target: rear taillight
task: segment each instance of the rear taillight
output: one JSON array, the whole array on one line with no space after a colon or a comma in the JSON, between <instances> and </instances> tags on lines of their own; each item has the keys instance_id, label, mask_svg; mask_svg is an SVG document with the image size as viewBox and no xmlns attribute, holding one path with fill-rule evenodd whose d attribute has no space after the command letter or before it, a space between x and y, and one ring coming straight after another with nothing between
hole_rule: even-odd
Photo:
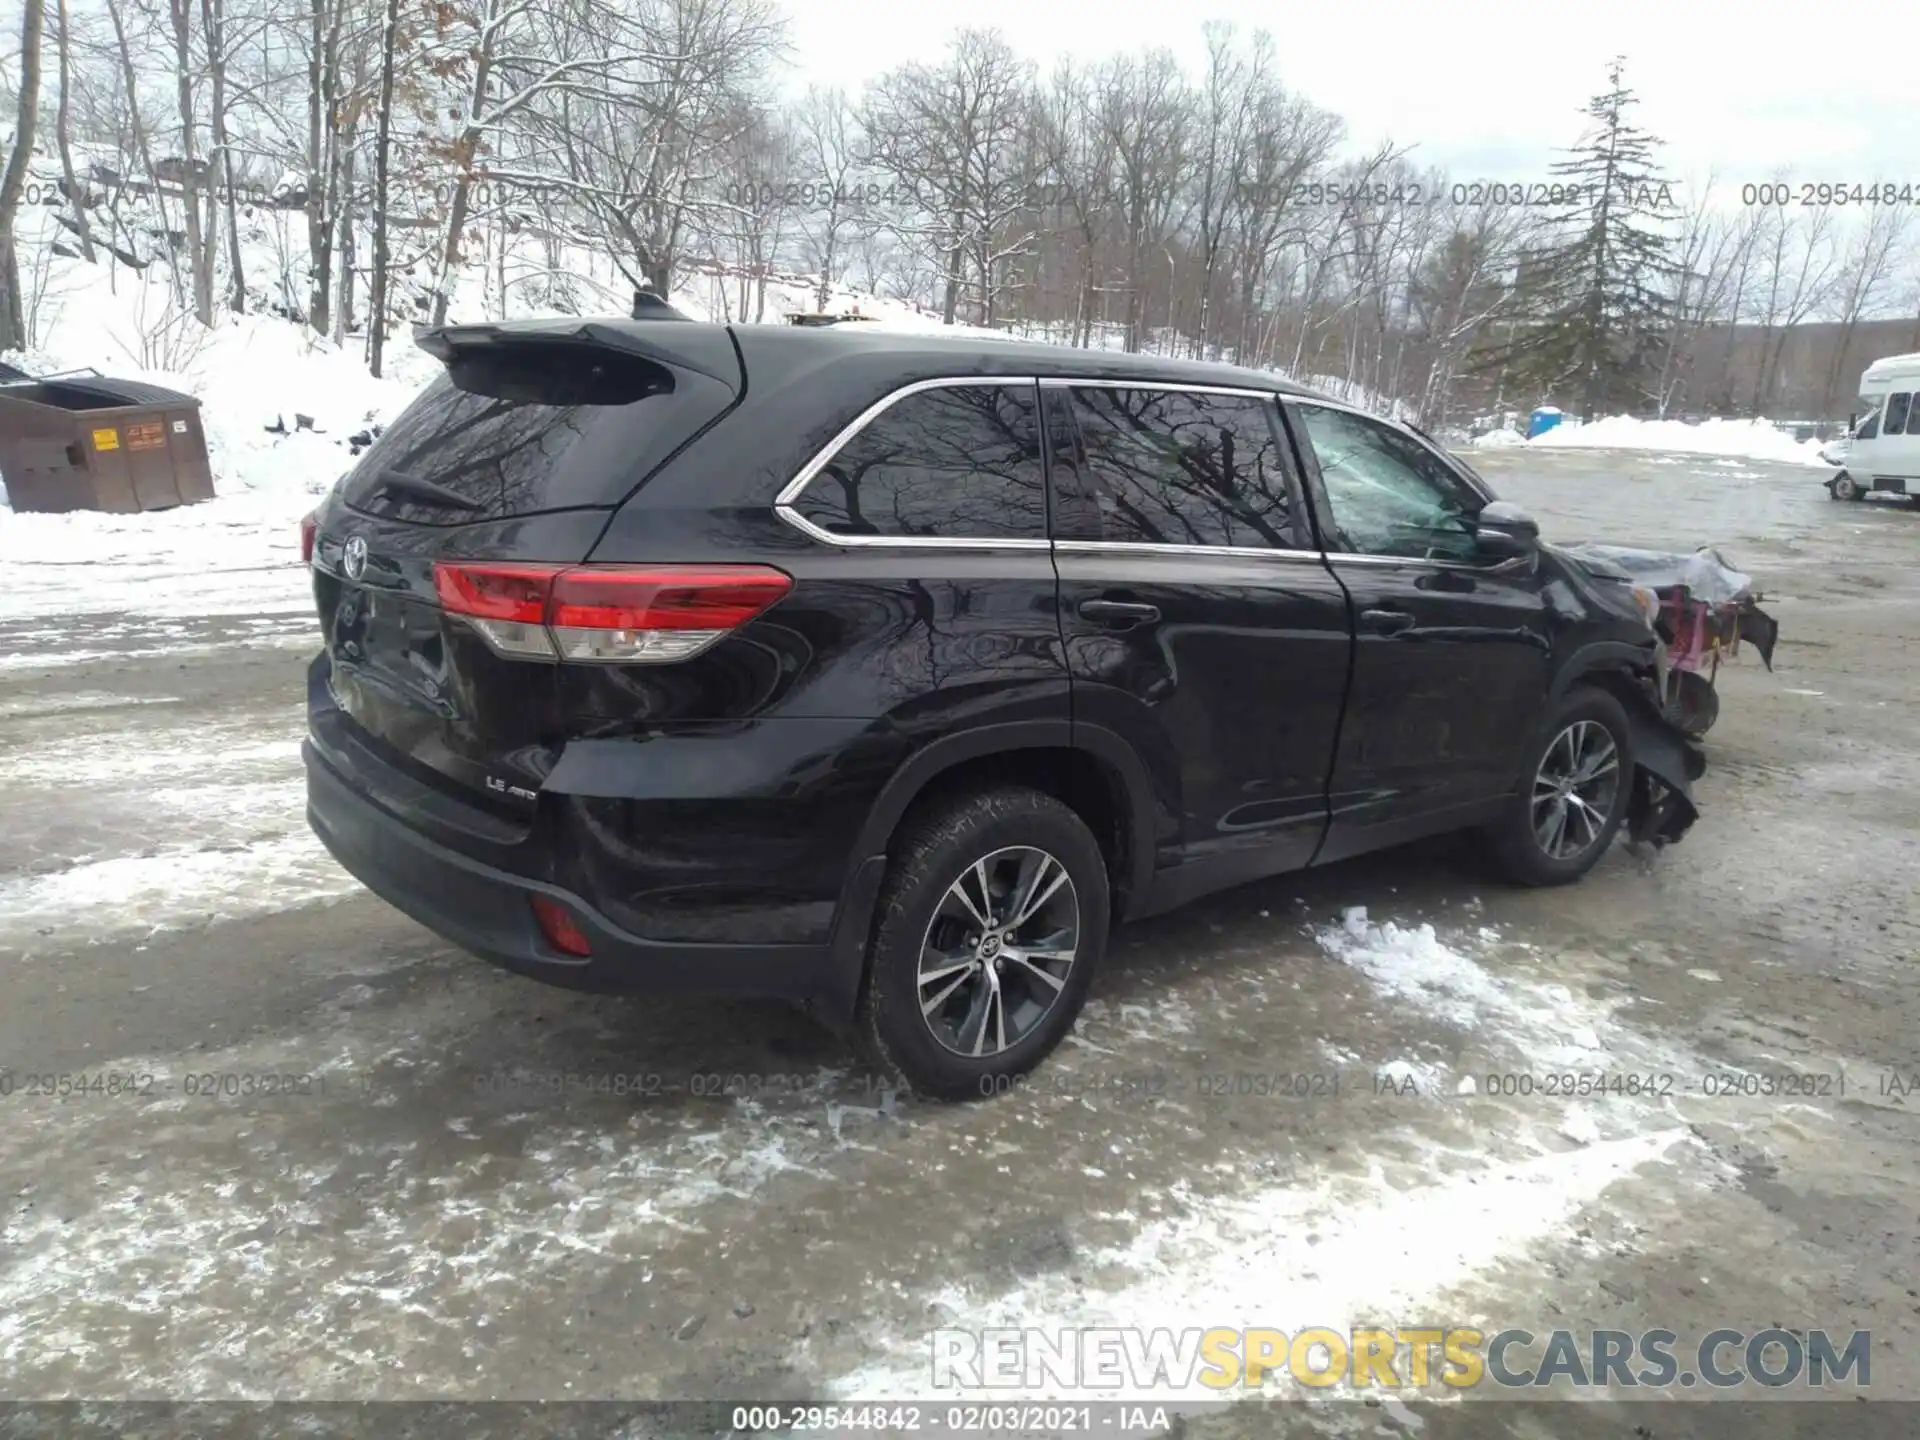
<instances>
[{"instance_id":1,"label":"rear taillight","mask_svg":"<svg viewBox=\"0 0 1920 1440\"><path fill-rule=\"evenodd\" d=\"M304 565L312 562L317 534L318 511L308 513L300 520L300 530L301 558Z\"/></svg>"},{"instance_id":2,"label":"rear taillight","mask_svg":"<svg viewBox=\"0 0 1920 1440\"><path fill-rule=\"evenodd\" d=\"M452 564L437 561L434 571L436 589L445 611L464 617L496 650L508 656L552 659L556 653L544 622L553 584L562 567L525 564Z\"/></svg>"},{"instance_id":3,"label":"rear taillight","mask_svg":"<svg viewBox=\"0 0 1920 1440\"><path fill-rule=\"evenodd\" d=\"M690 657L769 608L791 590L793 580L781 570L759 565L559 566L455 562L436 562L435 583L443 608L471 623L496 650L512 656L606 663L660 663Z\"/></svg>"}]
</instances>

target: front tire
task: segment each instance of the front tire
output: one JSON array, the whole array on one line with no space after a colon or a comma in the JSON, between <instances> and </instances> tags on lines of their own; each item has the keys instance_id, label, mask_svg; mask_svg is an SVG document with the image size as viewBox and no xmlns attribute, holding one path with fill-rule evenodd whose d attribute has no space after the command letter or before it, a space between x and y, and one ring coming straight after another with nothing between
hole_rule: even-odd
<instances>
[{"instance_id":1,"label":"front tire","mask_svg":"<svg viewBox=\"0 0 1920 1440\"><path fill-rule=\"evenodd\" d=\"M1843 471L1830 482L1829 488L1833 499L1843 501L1862 501L1865 497L1865 490L1851 475Z\"/></svg>"},{"instance_id":2,"label":"front tire","mask_svg":"<svg viewBox=\"0 0 1920 1440\"><path fill-rule=\"evenodd\" d=\"M951 1101L990 1095L1040 1063L1057 1045L1078 1015L1105 947L1109 918L1108 874L1100 848L1084 821L1064 803L1037 790L1008 786L959 795L912 818L890 861L861 1002L859 1034L875 1067L914 1092Z\"/></svg>"},{"instance_id":3,"label":"front tire","mask_svg":"<svg viewBox=\"0 0 1920 1440\"><path fill-rule=\"evenodd\" d=\"M1576 686L1553 708L1529 749L1520 787L1509 800L1504 813L1487 830L1496 861L1506 878L1526 886L1560 885L1578 880L1594 867L1610 846L1626 814L1634 777L1630 722L1620 701L1604 690Z\"/></svg>"}]
</instances>

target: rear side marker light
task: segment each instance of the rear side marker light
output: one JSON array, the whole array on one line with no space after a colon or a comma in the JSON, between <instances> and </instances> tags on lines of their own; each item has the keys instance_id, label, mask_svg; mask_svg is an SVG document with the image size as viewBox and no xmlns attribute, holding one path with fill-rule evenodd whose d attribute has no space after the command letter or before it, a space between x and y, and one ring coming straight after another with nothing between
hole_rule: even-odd
<instances>
[{"instance_id":1,"label":"rear side marker light","mask_svg":"<svg viewBox=\"0 0 1920 1440\"><path fill-rule=\"evenodd\" d=\"M558 902L545 896L535 895L530 897L530 905L543 935L549 944L562 953L579 957L591 957L591 946L589 940L568 909Z\"/></svg>"},{"instance_id":2,"label":"rear side marker light","mask_svg":"<svg viewBox=\"0 0 1920 1440\"><path fill-rule=\"evenodd\" d=\"M490 563L438 562L435 566L435 586L445 611L465 619L499 652L508 656L600 663L663 663L689 658L765 611L792 590L792 578L773 567L755 565L559 566Z\"/></svg>"},{"instance_id":3,"label":"rear side marker light","mask_svg":"<svg viewBox=\"0 0 1920 1440\"><path fill-rule=\"evenodd\" d=\"M303 565L310 564L313 557L317 535L318 511L305 515L300 522L300 534L301 560Z\"/></svg>"}]
</instances>

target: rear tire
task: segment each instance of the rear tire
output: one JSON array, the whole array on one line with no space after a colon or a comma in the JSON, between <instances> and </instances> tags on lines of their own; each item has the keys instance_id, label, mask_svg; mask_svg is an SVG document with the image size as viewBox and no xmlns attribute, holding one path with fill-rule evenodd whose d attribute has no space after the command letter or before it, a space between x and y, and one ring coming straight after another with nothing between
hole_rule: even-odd
<instances>
[{"instance_id":1,"label":"rear tire","mask_svg":"<svg viewBox=\"0 0 1920 1440\"><path fill-rule=\"evenodd\" d=\"M1500 817L1485 828L1493 855L1504 877L1518 884L1537 887L1570 883L1583 877L1606 853L1625 818L1634 778L1630 723L1620 700L1600 689L1576 686L1553 707L1528 750L1521 783Z\"/></svg>"},{"instance_id":2,"label":"rear tire","mask_svg":"<svg viewBox=\"0 0 1920 1440\"><path fill-rule=\"evenodd\" d=\"M1063 802L1036 790L1008 786L954 796L911 818L889 862L860 1006L858 1035L875 1068L915 1093L953 1101L991 1095L1040 1063L1063 1038L1079 1012L1106 944L1110 908L1107 870L1099 845L1083 820Z\"/></svg>"}]
</instances>

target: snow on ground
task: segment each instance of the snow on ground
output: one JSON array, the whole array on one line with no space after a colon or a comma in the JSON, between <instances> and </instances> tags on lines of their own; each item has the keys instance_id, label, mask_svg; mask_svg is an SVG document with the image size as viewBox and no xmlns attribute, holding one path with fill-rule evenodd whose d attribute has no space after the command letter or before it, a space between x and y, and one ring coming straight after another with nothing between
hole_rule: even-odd
<instances>
[{"instance_id":1,"label":"snow on ground","mask_svg":"<svg viewBox=\"0 0 1920 1440\"><path fill-rule=\"evenodd\" d=\"M306 825L299 744L305 713L295 704L209 712L178 697L88 705L85 696L55 696L36 708L26 696L7 711L7 757L12 813L37 837L9 849L0 870L0 950L36 951L298 907L350 893L359 887L327 854Z\"/></svg>"},{"instance_id":2,"label":"snow on ground","mask_svg":"<svg viewBox=\"0 0 1920 1440\"><path fill-rule=\"evenodd\" d=\"M1397 1085L1415 1077L1429 1117L1395 1129L1364 1172L1342 1171L1314 1159L1228 1195L1198 1195L1108 1250L1079 1257L1071 1275L1048 1273L998 1288L956 1287L934 1296L929 1312L963 1316L968 1332L1029 1327L1056 1339L1067 1330L1273 1327L1292 1335L1304 1327L1429 1323L1448 1292L1500 1274L1540 1245L1566 1238L1582 1211L1603 1201L1618 1215L1629 1207L1614 1191L1657 1167L1684 1183L1710 1183L1713 1172L1671 1103L1650 1096L1617 1095L1566 1105L1517 1106L1432 1063L1397 1061L1373 1068ZM1442 935L1431 925L1373 921L1362 907L1310 931L1325 957L1358 973L1396 1015L1428 1019L1525 1071L1681 1068L1688 1063L1615 1018L1613 1006L1558 982L1562 960L1485 928ZM1013 1386L943 1391L953 1400L1220 1400L1222 1393L1181 1376L1133 1377L1114 1390L1062 1385L1042 1371ZM876 1357L834 1385L834 1394L868 1401L926 1395L931 1354L927 1340L877 1337ZM1275 1374L1266 1394L1292 1383Z\"/></svg>"},{"instance_id":3,"label":"snow on ground","mask_svg":"<svg viewBox=\"0 0 1920 1440\"><path fill-rule=\"evenodd\" d=\"M1476 438L1472 443L1476 448L1502 448L1523 445L1535 448L1601 448L1713 455L1825 467L1829 464L1821 457L1822 441L1797 441L1764 419L1740 420L1711 419L1696 423L1673 420L1646 420L1614 415L1585 424L1565 422L1529 440L1512 429L1493 430Z\"/></svg>"},{"instance_id":4,"label":"snow on ground","mask_svg":"<svg viewBox=\"0 0 1920 1440\"><path fill-rule=\"evenodd\" d=\"M1273 1328L1290 1335L1313 1326L1344 1333L1397 1315L1401 1323L1425 1323L1440 1294L1565 1233L1581 1211L1638 1170L1660 1163L1688 1131L1672 1126L1617 1141L1481 1167L1402 1190L1376 1174L1363 1182L1327 1175L1249 1192L1231 1202L1215 1200L1176 1220L1145 1225L1129 1245L1079 1262L1090 1273L1116 1265L1139 1278L1116 1290L1070 1285L1052 1276L1023 1283L989 1299L966 1293L940 1294L930 1305L964 1317L968 1333L1034 1329L1056 1338L1062 1331L1127 1328L1145 1335L1188 1328ZM1113 1389L1063 1385L1041 1374L1016 1387L956 1388L941 1395L951 1401L1215 1401L1225 1395L1183 1375L1142 1376ZM839 1381L833 1393L848 1400L885 1401L924 1398L929 1391L929 1351L924 1342L906 1346ZM1264 1393L1273 1395L1284 1382L1275 1372Z\"/></svg>"}]
</instances>

